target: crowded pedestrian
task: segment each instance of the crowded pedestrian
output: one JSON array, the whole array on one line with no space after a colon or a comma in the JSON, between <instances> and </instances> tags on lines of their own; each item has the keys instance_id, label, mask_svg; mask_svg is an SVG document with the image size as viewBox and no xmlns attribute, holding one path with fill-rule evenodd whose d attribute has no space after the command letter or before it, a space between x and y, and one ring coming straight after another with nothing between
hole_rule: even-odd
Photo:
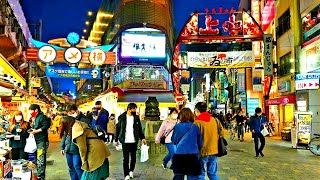
<instances>
[{"instance_id":1,"label":"crowded pedestrian","mask_svg":"<svg viewBox=\"0 0 320 180\"><path fill-rule=\"evenodd\" d=\"M60 131L60 129L63 117L59 114L61 113L57 113L53 120L52 125L53 133L57 133L57 135Z\"/></svg>"},{"instance_id":2,"label":"crowded pedestrian","mask_svg":"<svg viewBox=\"0 0 320 180\"><path fill-rule=\"evenodd\" d=\"M97 101L95 104L95 108L96 110L93 114L92 126L94 129L97 125L98 126L106 132L107 132L107 127L109 116L109 112L105 109L102 107L102 103L101 101Z\"/></svg>"},{"instance_id":3,"label":"crowded pedestrian","mask_svg":"<svg viewBox=\"0 0 320 180\"><path fill-rule=\"evenodd\" d=\"M72 127L76 121L77 114L74 113L74 106L76 105L71 105L67 106L67 116L65 116L62 122L61 132L60 134L60 138L62 138L60 145L61 154L66 156L68 168L71 179L72 180L80 180L83 173L83 170L81 169L82 163L80 155L79 150L76 144L72 142Z\"/></svg>"},{"instance_id":4,"label":"crowded pedestrian","mask_svg":"<svg viewBox=\"0 0 320 180\"><path fill-rule=\"evenodd\" d=\"M243 141L244 141L244 125L246 118L243 114L243 111L242 110L238 110L237 116L236 114L231 120L234 119L236 119L237 127L238 136L238 140Z\"/></svg>"},{"instance_id":5,"label":"crowded pedestrian","mask_svg":"<svg viewBox=\"0 0 320 180\"><path fill-rule=\"evenodd\" d=\"M88 125L87 123L76 121L72 128L72 141L78 146L82 163L82 170L84 171L82 175L81 180L104 180L109 177L109 162L108 158L111 154L107 146Z\"/></svg>"},{"instance_id":6,"label":"crowded pedestrian","mask_svg":"<svg viewBox=\"0 0 320 180\"><path fill-rule=\"evenodd\" d=\"M109 120L107 126L107 142L109 143L113 143L114 141L114 139L116 131L116 125L115 118L115 114L111 114L109 118Z\"/></svg>"},{"instance_id":7,"label":"crowded pedestrian","mask_svg":"<svg viewBox=\"0 0 320 180\"><path fill-rule=\"evenodd\" d=\"M123 113L123 114L119 116L118 121L116 128L116 135L115 139L116 145L117 147L119 144L119 140L122 145L123 157L123 168L125 180L129 180L130 178L134 178L134 172L136 161L136 153L139 140L140 139L144 145L145 144L146 144L144 133L143 133L141 124L140 119L136 114L137 105L134 103L129 103L127 107L127 111ZM129 164L129 157L131 156L130 167Z\"/></svg>"},{"instance_id":8,"label":"crowded pedestrian","mask_svg":"<svg viewBox=\"0 0 320 180\"><path fill-rule=\"evenodd\" d=\"M12 149L12 160L24 159L28 159L28 157L27 153L24 152L24 149L26 144L26 140L29 135L28 130L31 128L28 122L24 120L24 119L23 115L21 111L15 111L11 120L10 125L8 132L12 134L13 136L10 140L9 144Z\"/></svg>"},{"instance_id":9,"label":"crowded pedestrian","mask_svg":"<svg viewBox=\"0 0 320 180\"><path fill-rule=\"evenodd\" d=\"M198 102L195 107L195 111L196 119L194 123L199 127L201 134L203 143L202 147L200 151L201 161L201 174L199 177L200 180L205 180L206 172L210 180L218 180L219 178L217 174L218 147L219 134L218 129L218 127L222 133L223 131L223 127L221 123L207 112L207 104L204 102Z\"/></svg>"},{"instance_id":10,"label":"crowded pedestrian","mask_svg":"<svg viewBox=\"0 0 320 180\"><path fill-rule=\"evenodd\" d=\"M256 156L254 157L258 158L260 154L263 158L264 156L263 151L265 144L265 138L262 134L261 132L266 124L267 122L266 117L262 115L262 111L261 108L257 107L255 110L255 114L250 118L250 129L252 133L252 135L254 139L255 148ZM260 141L260 148L259 145L259 139Z\"/></svg>"},{"instance_id":11,"label":"crowded pedestrian","mask_svg":"<svg viewBox=\"0 0 320 180\"><path fill-rule=\"evenodd\" d=\"M48 136L48 130L50 127L50 122L48 119L41 110L39 105L35 104L33 104L28 108L31 112L31 118L33 122L33 126L32 128L33 130L29 133L33 134L36 142L37 148L36 154L37 160L36 158L37 170L36 177L39 179L43 180L45 179L46 165L46 160L47 146L49 141Z\"/></svg>"},{"instance_id":12,"label":"crowded pedestrian","mask_svg":"<svg viewBox=\"0 0 320 180\"><path fill-rule=\"evenodd\" d=\"M194 115L189 108L183 108L179 113L178 118L180 122L175 126L174 131L172 137L172 141L176 147L176 151L173 158L172 164L174 175L173 180L183 180L185 175L190 180L197 180L201 174L200 150L202 147L202 139L198 125L193 124L194 120Z\"/></svg>"},{"instance_id":13,"label":"crowded pedestrian","mask_svg":"<svg viewBox=\"0 0 320 180\"><path fill-rule=\"evenodd\" d=\"M168 152L168 154L164 157L162 165L162 166L165 170L167 167L167 165L170 160L172 161L173 156L175 152L175 146L172 142L172 140L171 140L175 125L177 124L178 112L179 111L175 108L172 108L170 111L168 118L163 121L157 134L155 140L156 143L160 143L161 139L161 138L165 138L165 144L167 148Z\"/></svg>"}]
</instances>

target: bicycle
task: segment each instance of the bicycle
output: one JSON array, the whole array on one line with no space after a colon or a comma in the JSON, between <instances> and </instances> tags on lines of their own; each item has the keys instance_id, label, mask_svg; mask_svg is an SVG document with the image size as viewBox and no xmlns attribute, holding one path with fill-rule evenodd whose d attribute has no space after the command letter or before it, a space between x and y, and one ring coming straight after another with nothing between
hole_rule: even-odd
<instances>
[{"instance_id":1,"label":"bicycle","mask_svg":"<svg viewBox=\"0 0 320 180\"><path fill-rule=\"evenodd\" d=\"M308 146L310 151L315 155L320 156L320 134L314 134L315 137L311 139Z\"/></svg>"}]
</instances>

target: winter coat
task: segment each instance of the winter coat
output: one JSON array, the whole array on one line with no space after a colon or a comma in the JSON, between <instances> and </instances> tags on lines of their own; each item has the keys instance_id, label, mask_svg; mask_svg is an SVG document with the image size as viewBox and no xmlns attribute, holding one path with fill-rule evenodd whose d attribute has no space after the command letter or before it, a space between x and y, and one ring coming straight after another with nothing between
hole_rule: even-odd
<instances>
[{"instance_id":1,"label":"winter coat","mask_svg":"<svg viewBox=\"0 0 320 180\"><path fill-rule=\"evenodd\" d=\"M264 124L268 123L267 122L266 117L263 115L259 116L255 114L254 116L251 116L249 124L250 124L250 128L251 132L253 129L256 133L260 133L263 128L264 128L263 125Z\"/></svg>"},{"instance_id":2,"label":"winter coat","mask_svg":"<svg viewBox=\"0 0 320 180\"><path fill-rule=\"evenodd\" d=\"M176 150L175 154L199 154L199 152L202 146L202 139L199 128L198 126L190 122L181 122L176 125L172 136L172 141L176 146Z\"/></svg>"},{"instance_id":3,"label":"winter coat","mask_svg":"<svg viewBox=\"0 0 320 180\"><path fill-rule=\"evenodd\" d=\"M72 129L72 141L78 146L82 163L82 168L84 171L91 172L99 168L111 154L107 146L102 140L98 138L94 131L85 123L84 122L76 121L73 126Z\"/></svg>"},{"instance_id":4,"label":"winter coat","mask_svg":"<svg viewBox=\"0 0 320 180\"><path fill-rule=\"evenodd\" d=\"M219 136L218 131L218 127L220 128L221 132L223 132L222 128L223 129L221 124L219 120L217 120L213 117L211 117L210 113L206 112L202 113L196 118L196 119L194 123L195 124L199 127L202 137L203 141L203 145L201 149L200 155L203 157L213 155L218 154L218 140Z\"/></svg>"},{"instance_id":5,"label":"winter coat","mask_svg":"<svg viewBox=\"0 0 320 180\"><path fill-rule=\"evenodd\" d=\"M171 138L172 138L173 131L174 131L173 129L175 126L177 122L176 120L170 120L169 118L163 121L157 134L155 140L156 143L160 143L160 141L161 137L166 136L165 143L170 143L172 142Z\"/></svg>"},{"instance_id":6,"label":"winter coat","mask_svg":"<svg viewBox=\"0 0 320 180\"><path fill-rule=\"evenodd\" d=\"M92 127L98 126L102 128L106 133L107 131L107 127L109 116L109 112L107 110L103 109L99 112L98 111L93 114L96 116L98 116L97 120L93 119L92 122Z\"/></svg>"},{"instance_id":7,"label":"winter coat","mask_svg":"<svg viewBox=\"0 0 320 180\"><path fill-rule=\"evenodd\" d=\"M60 150L64 150L66 152L64 153L73 154L79 154L79 149L75 143L73 143L71 137L65 133L64 134L61 141L60 146Z\"/></svg>"},{"instance_id":8,"label":"winter coat","mask_svg":"<svg viewBox=\"0 0 320 180\"><path fill-rule=\"evenodd\" d=\"M26 140L29 136L28 129L30 129L30 126L27 127L27 129L22 129L22 131L20 132L15 131L18 129L20 129L20 124L16 124L11 131L12 136L13 135L17 135L20 136L20 140L14 140L14 137L10 138L10 143L9 141L10 147L15 148L24 148L26 144Z\"/></svg>"},{"instance_id":9,"label":"winter coat","mask_svg":"<svg viewBox=\"0 0 320 180\"><path fill-rule=\"evenodd\" d=\"M111 120L110 118L108 124L107 129L107 133L111 134L115 134L116 132L116 128L115 119Z\"/></svg>"},{"instance_id":10,"label":"winter coat","mask_svg":"<svg viewBox=\"0 0 320 180\"><path fill-rule=\"evenodd\" d=\"M119 116L117 125L116 126L116 133L115 140L117 143L118 139L122 144L125 142L126 129L127 121L127 112L124 112L123 114ZM141 124L139 116L135 115L134 116L134 122L133 126L134 130L134 134L135 142L138 143L139 139L141 139L139 140L145 139L144 133L143 133Z\"/></svg>"},{"instance_id":11,"label":"winter coat","mask_svg":"<svg viewBox=\"0 0 320 180\"><path fill-rule=\"evenodd\" d=\"M49 119L46 115L43 114L43 112L39 112L36 117L33 124L33 129L37 130L40 129L43 131L34 135L35 139L37 143L44 142L48 142L48 130L50 127L50 123L51 123Z\"/></svg>"}]
</instances>

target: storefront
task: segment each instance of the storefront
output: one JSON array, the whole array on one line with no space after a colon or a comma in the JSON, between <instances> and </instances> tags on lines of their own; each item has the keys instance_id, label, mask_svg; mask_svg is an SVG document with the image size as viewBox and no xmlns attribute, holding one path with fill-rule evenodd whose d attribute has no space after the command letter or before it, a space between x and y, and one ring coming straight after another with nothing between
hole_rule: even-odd
<instances>
[{"instance_id":1,"label":"storefront","mask_svg":"<svg viewBox=\"0 0 320 180\"><path fill-rule=\"evenodd\" d=\"M280 135L280 132L285 128L289 128L294 122L294 113L296 100L296 96L294 95L290 95L286 96L283 96L278 98L266 100L266 105L268 109L269 106L269 113L268 118L270 122L274 123L275 130L276 134Z\"/></svg>"}]
</instances>

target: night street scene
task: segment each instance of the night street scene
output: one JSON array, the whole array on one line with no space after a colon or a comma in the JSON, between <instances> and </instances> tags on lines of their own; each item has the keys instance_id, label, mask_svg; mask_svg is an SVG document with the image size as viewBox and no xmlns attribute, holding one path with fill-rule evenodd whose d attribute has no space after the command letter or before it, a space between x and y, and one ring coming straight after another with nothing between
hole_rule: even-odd
<instances>
[{"instance_id":1,"label":"night street scene","mask_svg":"<svg viewBox=\"0 0 320 180\"><path fill-rule=\"evenodd\" d=\"M319 180L320 174L320 0L53 0L0 0L0 179L7 180L206 180Z\"/></svg>"}]
</instances>

